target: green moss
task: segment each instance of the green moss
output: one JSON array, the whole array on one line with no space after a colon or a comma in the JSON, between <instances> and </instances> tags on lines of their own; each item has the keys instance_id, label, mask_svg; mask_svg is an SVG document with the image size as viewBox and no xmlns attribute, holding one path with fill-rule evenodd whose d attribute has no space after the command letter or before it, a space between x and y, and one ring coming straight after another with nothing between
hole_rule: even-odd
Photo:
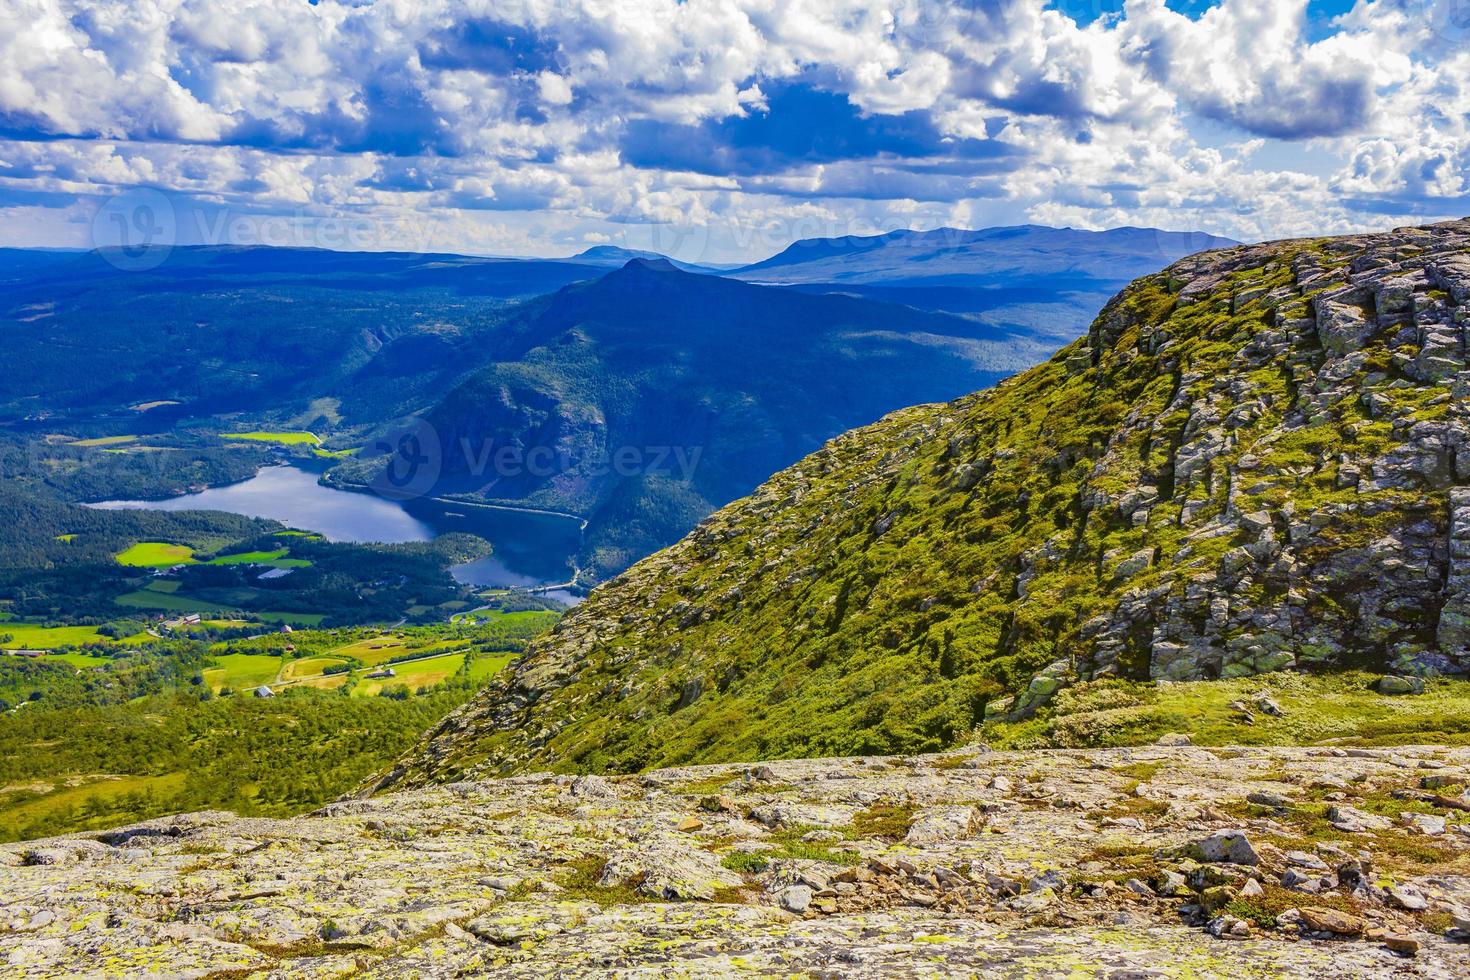
<instances>
[{"instance_id":1,"label":"green moss","mask_svg":"<svg viewBox=\"0 0 1470 980\"><path fill-rule=\"evenodd\" d=\"M724 855L721 859L721 865L727 869L744 874L758 874L763 872L768 868L770 863L769 859L765 854L758 852L735 851Z\"/></svg>"},{"instance_id":2,"label":"green moss","mask_svg":"<svg viewBox=\"0 0 1470 980\"><path fill-rule=\"evenodd\" d=\"M859 837L876 837L902 839L907 835L914 819L914 807L909 804L876 804L855 814L850 825L850 830L853 835Z\"/></svg>"},{"instance_id":3,"label":"green moss","mask_svg":"<svg viewBox=\"0 0 1470 980\"><path fill-rule=\"evenodd\" d=\"M578 858L568 861L558 883L563 889L560 899L568 901L590 901L604 908L625 904L651 902L657 900L639 890L640 881L633 880L614 886L600 885L600 880L606 868L607 862L605 858L593 855Z\"/></svg>"}]
</instances>

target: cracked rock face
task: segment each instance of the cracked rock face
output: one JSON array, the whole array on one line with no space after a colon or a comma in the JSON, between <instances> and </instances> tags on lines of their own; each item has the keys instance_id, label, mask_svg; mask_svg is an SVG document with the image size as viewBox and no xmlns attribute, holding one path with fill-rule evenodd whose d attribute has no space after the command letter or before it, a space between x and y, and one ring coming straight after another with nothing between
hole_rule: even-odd
<instances>
[{"instance_id":1,"label":"cracked rock face","mask_svg":"<svg viewBox=\"0 0 1470 980\"><path fill-rule=\"evenodd\" d=\"M241 819L219 811L170 818L103 833L0 846L0 972L7 977L454 977L813 975L874 978L924 975L1166 977L1314 976L1326 980L1380 976L1454 978L1470 972L1470 879L1470 812L1439 806L1444 831L1404 847L1406 821L1338 830L1327 823L1329 811L1428 817L1421 775L1470 780L1470 750L1417 747L1381 750L1149 747L1136 749L994 752L682 768L588 782L552 774L483 781L343 802L293 820ZM751 815L781 814L770 826Z\"/></svg>"},{"instance_id":2,"label":"cracked rock face","mask_svg":"<svg viewBox=\"0 0 1470 980\"><path fill-rule=\"evenodd\" d=\"M986 717L1024 717L1073 681L1107 676L1182 681L1359 664L1407 678L1470 670L1470 220L1374 235L1274 243L1203 253L1135 283L1107 306L1084 339L997 388L945 405L913 408L840 438L713 516L682 541L602 587L481 695L457 712L378 784L383 788L542 768L627 771L687 762L946 748Z\"/></svg>"}]
</instances>

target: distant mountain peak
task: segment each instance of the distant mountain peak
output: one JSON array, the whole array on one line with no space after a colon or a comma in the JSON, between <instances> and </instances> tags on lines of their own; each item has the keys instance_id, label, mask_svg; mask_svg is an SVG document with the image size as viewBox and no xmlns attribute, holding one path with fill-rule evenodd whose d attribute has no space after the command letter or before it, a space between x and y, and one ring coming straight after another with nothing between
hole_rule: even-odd
<instances>
[{"instance_id":1,"label":"distant mountain peak","mask_svg":"<svg viewBox=\"0 0 1470 980\"><path fill-rule=\"evenodd\" d=\"M667 258L662 254L654 251L633 249L612 245L596 245L588 248L571 257L571 261L591 261L613 263L624 263L631 259L646 259L655 260Z\"/></svg>"},{"instance_id":2,"label":"distant mountain peak","mask_svg":"<svg viewBox=\"0 0 1470 980\"><path fill-rule=\"evenodd\" d=\"M734 276L762 281L910 285L918 284L959 286L1014 285L1018 278L1031 277L1055 281L1060 275L1081 273L1091 279L1110 282L1115 287L1195 252L1240 244L1232 240L1202 233L1127 227L1098 231L1027 224L971 230L945 227L927 230L899 230L876 235L809 239L795 242L776 255L733 272Z\"/></svg>"},{"instance_id":3,"label":"distant mountain peak","mask_svg":"<svg viewBox=\"0 0 1470 980\"><path fill-rule=\"evenodd\" d=\"M651 258L640 257L629 260L622 268L623 271L632 270L646 270L664 273L677 273L681 271L668 259L663 257Z\"/></svg>"}]
</instances>

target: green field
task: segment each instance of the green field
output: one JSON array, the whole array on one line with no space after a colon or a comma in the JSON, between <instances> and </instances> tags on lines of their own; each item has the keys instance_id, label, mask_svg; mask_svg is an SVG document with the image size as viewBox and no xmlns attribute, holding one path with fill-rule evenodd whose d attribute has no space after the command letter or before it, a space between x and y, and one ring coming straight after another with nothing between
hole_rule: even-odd
<instances>
[{"instance_id":1,"label":"green field","mask_svg":"<svg viewBox=\"0 0 1470 980\"><path fill-rule=\"evenodd\" d=\"M362 679L352 692L353 696L375 696L387 687L402 684L414 690L422 686L433 686L443 682L457 673L464 663L464 654L456 653L413 662L390 664L396 676L392 678L376 679Z\"/></svg>"},{"instance_id":2,"label":"green field","mask_svg":"<svg viewBox=\"0 0 1470 980\"><path fill-rule=\"evenodd\" d=\"M267 623L286 624L312 627L319 626L326 617L325 614L314 614L291 612L269 611L256 612L252 610L252 615Z\"/></svg>"},{"instance_id":3,"label":"green field","mask_svg":"<svg viewBox=\"0 0 1470 980\"><path fill-rule=\"evenodd\" d=\"M131 567L152 568L163 568L194 562L193 549L187 546L162 542L142 542L132 546L114 556L120 564Z\"/></svg>"},{"instance_id":4,"label":"green field","mask_svg":"<svg viewBox=\"0 0 1470 980\"><path fill-rule=\"evenodd\" d=\"M31 624L7 622L0 626L0 647L8 649L29 649L40 650L94 643L110 643L114 641L100 635L96 627L82 626L49 627Z\"/></svg>"},{"instance_id":5,"label":"green field","mask_svg":"<svg viewBox=\"0 0 1470 980\"><path fill-rule=\"evenodd\" d=\"M279 568L299 568L310 567L312 563L306 560L288 558L289 550L284 547L273 551L255 551L218 556L206 563L213 565L228 565L253 564Z\"/></svg>"},{"instance_id":6,"label":"green field","mask_svg":"<svg viewBox=\"0 0 1470 980\"><path fill-rule=\"evenodd\" d=\"M142 589L118 596L114 601L117 605L129 608L167 612L208 613L229 611L230 607L215 603L201 601L146 589Z\"/></svg>"},{"instance_id":7,"label":"green field","mask_svg":"<svg viewBox=\"0 0 1470 980\"><path fill-rule=\"evenodd\" d=\"M287 431L281 432L259 431L221 434L221 439L260 442L291 446L300 445L319 446L321 441L317 436L312 433L304 431Z\"/></svg>"},{"instance_id":8,"label":"green field","mask_svg":"<svg viewBox=\"0 0 1470 980\"><path fill-rule=\"evenodd\" d=\"M286 662L280 673L281 681L290 681L313 677L321 674L330 666L347 663L342 658L324 656L322 657L310 657Z\"/></svg>"},{"instance_id":9,"label":"green field","mask_svg":"<svg viewBox=\"0 0 1470 980\"><path fill-rule=\"evenodd\" d=\"M240 691L274 683L283 666L283 659L278 656L258 654L227 654L215 658L219 666L202 671L207 685L217 693L222 687L230 687Z\"/></svg>"},{"instance_id":10,"label":"green field","mask_svg":"<svg viewBox=\"0 0 1470 980\"><path fill-rule=\"evenodd\" d=\"M73 533L68 533L55 536L55 540L66 543L70 543L76 539L77 535Z\"/></svg>"},{"instance_id":11,"label":"green field","mask_svg":"<svg viewBox=\"0 0 1470 980\"><path fill-rule=\"evenodd\" d=\"M425 656L442 651L447 652L464 647L466 640L450 639L426 642L422 640L399 638L389 635L383 635L362 640L331 650L333 654L354 658L371 668L394 658L406 656Z\"/></svg>"}]
</instances>

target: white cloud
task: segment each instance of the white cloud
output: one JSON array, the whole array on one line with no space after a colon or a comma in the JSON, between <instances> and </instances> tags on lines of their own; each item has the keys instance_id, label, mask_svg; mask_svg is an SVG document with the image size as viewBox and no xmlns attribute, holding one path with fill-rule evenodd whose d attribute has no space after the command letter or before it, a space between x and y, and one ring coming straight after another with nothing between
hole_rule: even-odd
<instances>
[{"instance_id":1,"label":"white cloud","mask_svg":"<svg viewBox=\"0 0 1470 980\"><path fill-rule=\"evenodd\" d=\"M1303 28L1307 0L1225 0L1193 18L1153 0L1128 0L1121 15L1082 26L1041 0L389 0L368 4L279 0L8 0L0 15L0 207L23 198L28 228L52 210L59 228L77 229L73 203L140 186L165 188L205 207L324 216L433 217L435 234L464 234L463 247L542 253L650 223L718 225L703 237L719 259L760 251L776 229L823 222L831 229L1026 219L1096 226L1118 223L1192 226L1240 237L1345 230L1470 209L1470 25L1455 18L1464 0L1364 0L1313 42ZM790 117L793 92L835 93L821 118ZM1328 167L1292 166L1291 151L1309 142ZM654 126L634 157L626 141L638 125Z\"/></svg>"}]
</instances>

